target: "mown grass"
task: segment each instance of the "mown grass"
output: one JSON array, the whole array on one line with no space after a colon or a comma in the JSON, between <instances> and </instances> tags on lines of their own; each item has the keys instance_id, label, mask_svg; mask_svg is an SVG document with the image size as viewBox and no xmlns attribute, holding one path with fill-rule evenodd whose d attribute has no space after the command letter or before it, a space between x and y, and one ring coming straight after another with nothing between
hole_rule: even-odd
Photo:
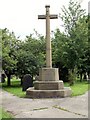
<instances>
[{"instance_id":1,"label":"mown grass","mask_svg":"<svg viewBox=\"0 0 90 120\"><path fill-rule=\"evenodd\" d=\"M14 78L14 79L11 80L11 86L8 87L6 82L1 84L0 82L0 85L2 85L2 89L3 89L15 95L16 96L21 97L25 97L26 96L26 92L24 92L22 91L22 87L20 85L20 80L18 80ZM86 91L90 90L90 84L87 83L87 81L79 82L79 79L78 82L77 80L73 86L69 86L69 83L64 83L65 88L66 87L70 87L72 90L72 96L76 96L84 94Z\"/></svg>"},{"instance_id":2,"label":"mown grass","mask_svg":"<svg viewBox=\"0 0 90 120\"><path fill-rule=\"evenodd\" d=\"M89 89L90 91L90 83L89 85L87 81L80 82L78 81L77 80L73 86L69 86L68 82L67 84L66 82L65 85L66 87L70 87L72 90L72 96L77 96L85 94Z\"/></svg>"},{"instance_id":3,"label":"mown grass","mask_svg":"<svg viewBox=\"0 0 90 120\"><path fill-rule=\"evenodd\" d=\"M14 79L11 80L11 86L7 86L7 81L4 82L6 83L0 83L0 87L1 85L3 90L4 89L6 91L11 93L16 96L21 97L25 97L25 93L27 92L22 91L22 88L20 84L20 80L14 78Z\"/></svg>"}]
</instances>

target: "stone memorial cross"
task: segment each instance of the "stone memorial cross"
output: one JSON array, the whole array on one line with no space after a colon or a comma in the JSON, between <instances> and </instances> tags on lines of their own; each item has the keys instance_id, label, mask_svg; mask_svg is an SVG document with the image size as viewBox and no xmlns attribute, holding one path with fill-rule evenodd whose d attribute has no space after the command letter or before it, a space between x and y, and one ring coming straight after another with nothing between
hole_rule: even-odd
<instances>
[{"instance_id":1,"label":"stone memorial cross","mask_svg":"<svg viewBox=\"0 0 90 120\"><path fill-rule=\"evenodd\" d=\"M72 88L64 87L63 81L61 80L59 80L58 69L59 68L52 68L52 55L51 51L52 53L51 47L50 32L50 19L55 19L59 17L56 15L50 15L49 10L50 6L48 5L44 6L46 7L46 15L38 15L38 19L46 19L46 68L40 68L39 71L39 79L35 81L34 82L34 88L28 88L26 91L26 96L32 98L58 98L70 96L72 92L71 89Z\"/></svg>"},{"instance_id":2,"label":"stone memorial cross","mask_svg":"<svg viewBox=\"0 0 90 120\"><path fill-rule=\"evenodd\" d=\"M50 6L48 5L45 6L46 10L46 15L38 15L38 19L46 19L46 67L48 68L52 68L52 53L51 46L50 33L50 19L57 19L58 17L58 15L53 15L55 14L50 15L50 11L49 10Z\"/></svg>"}]
</instances>

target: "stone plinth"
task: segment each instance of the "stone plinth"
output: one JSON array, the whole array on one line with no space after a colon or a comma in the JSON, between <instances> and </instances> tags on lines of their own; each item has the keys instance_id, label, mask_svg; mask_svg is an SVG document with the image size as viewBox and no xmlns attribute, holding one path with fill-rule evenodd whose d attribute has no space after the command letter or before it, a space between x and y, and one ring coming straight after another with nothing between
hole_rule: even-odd
<instances>
[{"instance_id":1,"label":"stone plinth","mask_svg":"<svg viewBox=\"0 0 90 120\"><path fill-rule=\"evenodd\" d=\"M40 68L39 71L39 80L42 81L55 81L59 80L58 69L59 68Z\"/></svg>"},{"instance_id":2,"label":"stone plinth","mask_svg":"<svg viewBox=\"0 0 90 120\"><path fill-rule=\"evenodd\" d=\"M59 68L41 68L43 69L39 69L39 80L34 82L34 88L28 88L26 92L26 96L30 98L53 98L62 97L66 97L71 95L71 89L69 87L65 88L62 80L59 80L58 69Z\"/></svg>"}]
</instances>

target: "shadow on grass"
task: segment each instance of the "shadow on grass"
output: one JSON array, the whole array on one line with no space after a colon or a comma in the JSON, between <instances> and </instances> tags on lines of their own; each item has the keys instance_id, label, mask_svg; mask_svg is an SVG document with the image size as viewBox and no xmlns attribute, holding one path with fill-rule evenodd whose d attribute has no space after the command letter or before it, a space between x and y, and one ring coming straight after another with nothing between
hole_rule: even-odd
<instances>
[{"instance_id":1,"label":"shadow on grass","mask_svg":"<svg viewBox=\"0 0 90 120\"><path fill-rule=\"evenodd\" d=\"M2 85L2 88L21 88L23 86L17 85L12 85L8 86L6 85Z\"/></svg>"}]
</instances>

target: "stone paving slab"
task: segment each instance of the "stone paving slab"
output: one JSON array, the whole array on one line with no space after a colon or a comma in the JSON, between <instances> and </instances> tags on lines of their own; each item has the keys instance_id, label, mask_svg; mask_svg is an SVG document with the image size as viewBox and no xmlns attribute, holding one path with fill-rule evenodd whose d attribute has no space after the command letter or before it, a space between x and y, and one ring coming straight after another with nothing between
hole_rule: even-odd
<instances>
[{"instance_id":1,"label":"stone paving slab","mask_svg":"<svg viewBox=\"0 0 90 120\"><path fill-rule=\"evenodd\" d=\"M54 98L50 99L51 98L47 99L34 99L22 98L18 98L18 97L11 94L5 91L1 91L0 89L0 98L2 94L2 102L0 102L1 103L2 103L3 108L11 113L12 113L15 118L88 118L88 93L85 94L77 97L69 98L71 97L65 98L57 98L59 99Z\"/></svg>"}]
</instances>

